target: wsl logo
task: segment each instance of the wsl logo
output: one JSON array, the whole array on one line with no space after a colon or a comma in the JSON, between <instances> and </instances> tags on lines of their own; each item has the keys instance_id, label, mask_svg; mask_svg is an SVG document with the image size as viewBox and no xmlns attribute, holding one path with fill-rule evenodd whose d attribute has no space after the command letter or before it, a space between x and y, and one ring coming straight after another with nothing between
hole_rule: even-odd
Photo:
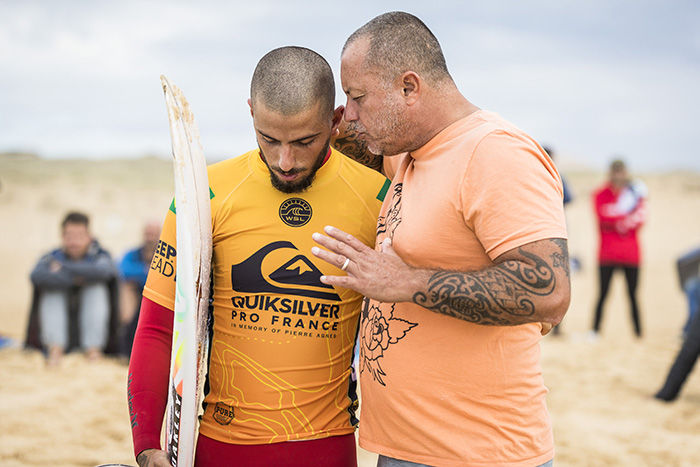
<instances>
[{"instance_id":1,"label":"wsl logo","mask_svg":"<svg viewBox=\"0 0 700 467\"><path fill-rule=\"evenodd\" d=\"M277 241L263 247L250 257L244 261L231 267L231 278L234 291L242 293L268 293L292 295L335 301L341 301L340 297L335 293L333 287L322 283L320 279L322 272L307 258L298 252L298 248L289 241Z\"/></svg>"},{"instance_id":2,"label":"wsl logo","mask_svg":"<svg viewBox=\"0 0 700 467\"><path fill-rule=\"evenodd\" d=\"M312 209L310 204L305 200L298 198L291 198L284 201L279 208L279 215L282 221L287 225L293 227L300 227L308 223L312 216Z\"/></svg>"}]
</instances>

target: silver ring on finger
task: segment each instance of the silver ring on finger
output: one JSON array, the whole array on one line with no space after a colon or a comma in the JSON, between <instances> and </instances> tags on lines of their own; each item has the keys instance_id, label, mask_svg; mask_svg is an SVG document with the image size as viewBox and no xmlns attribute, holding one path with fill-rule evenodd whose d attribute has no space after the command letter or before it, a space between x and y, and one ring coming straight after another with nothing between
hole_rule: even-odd
<instances>
[{"instance_id":1,"label":"silver ring on finger","mask_svg":"<svg viewBox=\"0 0 700 467\"><path fill-rule=\"evenodd\" d=\"M346 259L341 268L342 271L345 271L350 262L350 258L346 258Z\"/></svg>"}]
</instances>

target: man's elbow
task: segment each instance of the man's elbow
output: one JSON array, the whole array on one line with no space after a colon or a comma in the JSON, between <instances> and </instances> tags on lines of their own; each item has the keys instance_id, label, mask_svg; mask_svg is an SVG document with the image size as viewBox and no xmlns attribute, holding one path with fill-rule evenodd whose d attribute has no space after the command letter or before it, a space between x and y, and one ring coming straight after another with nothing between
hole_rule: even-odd
<instances>
[{"instance_id":1,"label":"man's elbow","mask_svg":"<svg viewBox=\"0 0 700 467\"><path fill-rule=\"evenodd\" d=\"M571 296L571 292L570 285L567 280L566 286L558 287L547 302L547 316L542 320L553 325L557 325L561 322L569 308Z\"/></svg>"}]
</instances>

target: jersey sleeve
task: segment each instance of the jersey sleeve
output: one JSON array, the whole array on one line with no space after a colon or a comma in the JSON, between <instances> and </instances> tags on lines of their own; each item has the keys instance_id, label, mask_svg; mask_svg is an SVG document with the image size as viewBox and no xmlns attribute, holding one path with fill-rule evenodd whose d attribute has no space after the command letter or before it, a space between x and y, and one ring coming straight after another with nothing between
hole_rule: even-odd
<instances>
[{"instance_id":1,"label":"jersey sleeve","mask_svg":"<svg viewBox=\"0 0 700 467\"><path fill-rule=\"evenodd\" d=\"M492 260L504 253L525 244L550 238L567 238L563 206L563 194L561 180L551 160L540 151L536 143L524 137L503 131L498 131L489 134L477 145L461 187L461 204L467 224L475 233Z\"/></svg>"},{"instance_id":2,"label":"jersey sleeve","mask_svg":"<svg viewBox=\"0 0 700 467\"><path fill-rule=\"evenodd\" d=\"M168 211L161 231L161 235L154 254L144 289L143 296L148 298L154 302L169 309L174 309L175 293L176 284L175 279L177 249L176 246L176 210L174 200Z\"/></svg>"},{"instance_id":3,"label":"jersey sleeve","mask_svg":"<svg viewBox=\"0 0 700 467\"><path fill-rule=\"evenodd\" d=\"M129 371L127 391L135 457L144 449L160 449L160 434L167 402L173 321L172 312L144 297L141 307L138 327L135 336L129 364Z\"/></svg>"}]
</instances>

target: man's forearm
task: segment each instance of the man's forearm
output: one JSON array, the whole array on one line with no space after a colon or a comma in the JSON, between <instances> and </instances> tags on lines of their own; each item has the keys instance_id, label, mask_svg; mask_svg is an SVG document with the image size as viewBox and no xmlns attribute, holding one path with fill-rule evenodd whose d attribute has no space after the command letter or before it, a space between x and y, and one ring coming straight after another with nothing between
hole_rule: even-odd
<instances>
[{"instance_id":1,"label":"man's forearm","mask_svg":"<svg viewBox=\"0 0 700 467\"><path fill-rule=\"evenodd\" d=\"M73 275L63 267L63 263L58 262L48 257L42 259L32 272L30 278L34 286L43 288L54 289L66 289L74 285ZM56 265L52 267L52 262Z\"/></svg>"},{"instance_id":2,"label":"man's forearm","mask_svg":"<svg viewBox=\"0 0 700 467\"><path fill-rule=\"evenodd\" d=\"M482 325L510 326L536 322L558 323L568 307L570 286L569 281L569 265L566 241L561 239L552 239L546 253L531 250L526 246L517 249L520 258L505 260L492 267L474 272L440 271L423 271L425 285L411 297L413 302L434 312Z\"/></svg>"},{"instance_id":3,"label":"man's forearm","mask_svg":"<svg viewBox=\"0 0 700 467\"><path fill-rule=\"evenodd\" d=\"M95 259L85 259L77 261L68 261L64 263L64 269L70 272L74 277L78 277L90 283L107 281L117 276L116 265L107 257L103 256Z\"/></svg>"},{"instance_id":4,"label":"man's forearm","mask_svg":"<svg viewBox=\"0 0 700 467\"><path fill-rule=\"evenodd\" d=\"M173 322L173 312L167 308L143 297L138 326L134 339L129 366L129 374L127 391L134 449L134 454L138 456L145 449L160 449L160 434L167 403Z\"/></svg>"}]
</instances>

